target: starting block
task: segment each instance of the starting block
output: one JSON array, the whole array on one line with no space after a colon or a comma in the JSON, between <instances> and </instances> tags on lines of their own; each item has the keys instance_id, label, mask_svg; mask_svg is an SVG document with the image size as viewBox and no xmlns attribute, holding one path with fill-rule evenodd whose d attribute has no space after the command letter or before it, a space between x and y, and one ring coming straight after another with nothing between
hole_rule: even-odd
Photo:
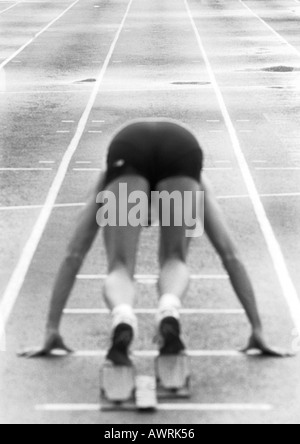
<instances>
[{"instance_id":1,"label":"starting block","mask_svg":"<svg viewBox=\"0 0 300 444\"><path fill-rule=\"evenodd\" d=\"M101 377L101 406L103 411L120 410L135 410L135 378L136 380L135 369L133 366L116 366L107 361L102 368Z\"/></svg>"},{"instance_id":2,"label":"starting block","mask_svg":"<svg viewBox=\"0 0 300 444\"><path fill-rule=\"evenodd\" d=\"M186 399L191 397L190 389L190 362L189 358L186 354L182 353L178 355L160 355L156 360L156 370L158 398L161 399Z\"/></svg>"},{"instance_id":3,"label":"starting block","mask_svg":"<svg viewBox=\"0 0 300 444\"><path fill-rule=\"evenodd\" d=\"M134 367L116 366L109 362L106 362L102 368L101 379L101 410L104 411L155 411L157 406L157 401L156 382L154 377L142 376L136 376L136 372Z\"/></svg>"},{"instance_id":4,"label":"starting block","mask_svg":"<svg viewBox=\"0 0 300 444\"><path fill-rule=\"evenodd\" d=\"M156 382L155 377L145 376L138 376L136 379L136 406L138 410L143 411L152 411L156 410L157 406L157 397Z\"/></svg>"}]
</instances>

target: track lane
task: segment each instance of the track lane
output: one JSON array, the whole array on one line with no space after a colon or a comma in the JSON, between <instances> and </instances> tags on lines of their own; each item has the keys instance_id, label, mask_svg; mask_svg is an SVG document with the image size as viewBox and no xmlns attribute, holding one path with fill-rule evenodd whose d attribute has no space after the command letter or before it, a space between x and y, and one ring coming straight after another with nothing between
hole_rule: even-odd
<instances>
[{"instance_id":1,"label":"track lane","mask_svg":"<svg viewBox=\"0 0 300 444\"><path fill-rule=\"evenodd\" d=\"M177 81L200 79L204 82L209 81L203 62L199 60L196 46L190 46L193 39L192 31L187 35L187 18L182 16L182 2L166 4L143 2L135 3L122 39L123 47L118 46L115 61L122 62L111 65L91 117L91 127L97 126L93 121L105 120L102 136L86 133L80 143L75 161L91 160L98 164L112 131L128 117L172 114L172 117L184 119L196 130L206 149L208 163L212 164L224 159L232 161L233 170L229 172L208 172L218 193L226 194L237 189L243 194L245 189L232 152L230 140L225 132L223 120L212 92L200 88L176 90L173 86L162 91L158 87ZM270 395L275 399L275 413L258 413L198 412L190 412L184 419L186 423L275 422L278 417L287 422L296 416L297 394L294 389L298 383L294 360L278 361L259 361L245 358L238 362L230 360L224 365L224 359L207 358L193 364L195 379L195 395L193 402L207 403L270 402ZM4 390L8 391L15 380L31 380L37 371L39 375L34 395L28 396L29 387L21 387L17 397L23 411L21 420L55 422L118 422L135 423L138 418L132 413L123 418L116 414L102 415L97 412L78 416L75 412L56 413L28 411L28 405L54 403L97 403L99 362L93 362L88 358L75 360L71 358L50 363L17 361L18 367L14 366L10 382ZM14 361L13 350L21 343L29 343L42 333L47 299L54 274L65 247L63 242L56 243L54 239L65 239L78 213L76 209L64 213L64 223L53 213L32 265L10 324L9 335L8 369ZM290 337L281 338L290 321L275 280L275 276L266 250L259 248L263 241L249 201L226 201L221 204L246 256L247 263L254 276L270 337L290 342ZM240 347L249 332L244 319L227 322L223 318L221 329L219 320L201 319L201 333L196 336L192 332L199 329L199 318L195 317L187 334L194 349L204 348L208 350L222 346L226 349ZM75 348L84 350L106 348L108 320L102 319L101 327L96 319L83 319L78 330L78 320L71 317L64 322L65 335ZM218 286L203 282L201 286L192 284L186 303L186 307L238 307L231 289L222 282ZM223 268L204 238L191 252L190 264L193 273L219 273ZM98 175L75 172L70 169L57 202L83 196ZM143 233L138 271L141 274L158 272L153 263L157 236L156 229ZM99 284L77 283L71 303L73 307L101 307ZM102 243L98 241L81 272L95 275L106 270ZM138 285L138 306L142 308L155 302L155 289ZM143 418L148 423L176 423L184 415L161 411L159 416ZM137 344L138 348L150 349L153 326L141 318L143 335ZM136 83L140 85L139 91L132 92L127 78L132 72ZM118 82L120 91L113 93L110 89L112 80ZM18 414L11 409L11 399L6 414L12 419ZM149 365L142 360L138 364L140 369L149 372ZM283 384L282 374L289 375L291 384ZM211 133L213 123L223 134ZM236 119L249 118L248 112L242 116L237 112ZM198 66L195 70L187 70L186 66ZM151 92L146 88L149 83L154 84ZM289 399L289 416L286 407L286 399ZM25 327L34 324L34 331ZM210 45L214 46L214 39L209 38ZM205 14L205 8L201 4L201 13ZM133 45L138 35L139 45ZM169 54L173 41L177 43ZM149 48L155 51L149 58ZM188 60L184 56L189 47Z\"/></svg>"}]
</instances>

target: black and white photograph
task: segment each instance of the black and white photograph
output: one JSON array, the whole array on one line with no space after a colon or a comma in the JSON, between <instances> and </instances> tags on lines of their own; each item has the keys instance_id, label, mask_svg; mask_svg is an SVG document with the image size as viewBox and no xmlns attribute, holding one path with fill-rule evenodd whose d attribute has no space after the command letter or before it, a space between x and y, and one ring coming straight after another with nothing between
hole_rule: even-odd
<instances>
[{"instance_id":1,"label":"black and white photograph","mask_svg":"<svg viewBox=\"0 0 300 444\"><path fill-rule=\"evenodd\" d=\"M133 442L164 439L200 440L200 425L259 425L300 424L300 13L300 0L0 0L0 425L99 425L101 440L119 439Z\"/></svg>"}]
</instances>

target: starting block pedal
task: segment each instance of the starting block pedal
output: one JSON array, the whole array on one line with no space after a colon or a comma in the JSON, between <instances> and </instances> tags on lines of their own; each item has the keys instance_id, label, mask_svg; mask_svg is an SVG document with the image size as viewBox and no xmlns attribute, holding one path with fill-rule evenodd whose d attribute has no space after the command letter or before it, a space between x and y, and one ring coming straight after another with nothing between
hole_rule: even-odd
<instances>
[{"instance_id":1,"label":"starting block pedal","mask_svg":"<svg viewBox=\"0 0 300 444\"><path fill-rule=\"evenodd\" d=\"M157 407L157 399L156 382L155 377L143 376L138 376L136 379L136 408L141 411L155 411Z\"/></svg>"},{"instance_id":2,"label":"starting block pedal","mask_svg":"<svg viewBox=\"0 0 300 444\"><path fill-rule=\"evenodd\" d=\"M112 363L107 361L103 366L101 374L101 408L103 411L128 410L136 410L135 401L135 393L136 381L135 368L132 366L116 366Z\"/></svg>"},{"instance_id":3,"label":"starting block pedal","mask_svg":"<svg viewBox=\"0 0 300 444\"><path fill-rule=\"evenodd\" d=\"M177 355L160 355L156 360L156 369L157 385L158 399L183 399L190 398L191 395L190 390L190 362L189 358L186 354L182 353Z\"/></svg>"},{"instance_id":4,"label":"starting block pedal","mask_svg":"<svg viewBox=\"0 0 300 444\"><path fill-rule=\"evenodd\" d=\"M156 382L154 377L142 376L136 376L136 372L134 367L116 366L107 361L102 368L101 377L101 411L147 411L155 411L157 407L157 401Z\"/></svg>"}]
</instances>

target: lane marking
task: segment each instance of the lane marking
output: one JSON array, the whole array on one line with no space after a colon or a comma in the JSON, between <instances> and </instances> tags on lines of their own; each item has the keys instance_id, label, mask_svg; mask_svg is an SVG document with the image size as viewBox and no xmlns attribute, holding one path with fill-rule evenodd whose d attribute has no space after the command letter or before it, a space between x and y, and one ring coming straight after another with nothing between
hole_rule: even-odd
<instances>
[{"instance_id":1,"label":"lane marking","mask_svg":"<svg viewBox=\"0 0 300 444\"><path fill-rule=\"evenodd\" d=\"M258 170L265 171L298 171L300 170L300 167L257 167L254 169Z\"/></svg>"},{"instance_id":2,"label":"lane marking","mask_svg":"<svg viewBox=\"0 0 300 444\"><path fill-rule=\"evenodd\" d=\"M217 163L225 163L223 164L227 163L225 164L231 164L231 161L229 160L220 160L216 161L213 162Z\"/></svg>"},{"instance_id":3,"label":"lane marking","mask_svg":"<svg viewBox=\"0 0 300 444\"><path fill-rule=\"evenodd\" d=\"M187 12L201 52L205 62L222 114L230 135L232 146L238 162L248 193L253 205L254 211L263 234L279 280L283 293L285 299L289 308L291 316L299 334L300 334L300 303L296 289L293 283L288 269L280 246L278 242L261 200L249 167L243 152L234 126L225 102L223 95L219 86L210 61L208 57L187 0L184 0Z\"/></svg>"},{"instance_id":4,"label":"lane marking","mask_svg":"<svg viewBox=\"0 0 300 444\"><path fill-rule=\"evenodd\" d=\"M254 16L264 25L283 43L289 47L297 56L300 56L300 51L298 50L290 43L283 37L273 28L264 20L257 14L247 5L241 0L239 0L240 4L243 6Z\"/></svg>"},{"instance_id":5,"label":"lane marking","mask_svg":"<svg viewBox=\"0 0 300 444\"><path fill-rule=\"evenodd\" d=\"M194 358L209 357L222 358L243 358L247 359L247 355L238 351L234 350L191 350L187 351L187 356ZM76 358L103 358L107 356L107 350L80 350L82 351L77 351L69 355ZM138 358L154 358L158 356L159 352L155 350L145 350L141 351L134 351L133 355Z\"/></svg>"},{"instance_id":6,"label":"lane marking","mask_svg":"<svg viewBox=\"0 0 300 444\"><path fill-rule=\"evenodd\" d=\"M224 200L241 199L249 199L250 197L250 196L246 194L244 195L233 195L217 196L218 200Z\"/></svg>"},{"instance_id":7,"label":"lane marking","mask_svg":"<svg viewBox=\"0 0 300 444\"><path fill-rule=\"evenodd\" d=\"M230 278L226 275L220 274L221 275L215 274L217 275L191 275L191 280L227 280ZM77 279L80 280L105 280L108 276L105 274L93 275L95 274L87 274L85 275L77 275ZM157 281L159 277L158 275L141 275L137 274L133 277L137 280L141 280L146 281L148 280L153 281Z\"/></svg>"},{"instance_id":8,"label":"lane marking","mask_svg":"<svg viewBox=\"0 0 300 444\"><path fill-rule=\"evenodd\" d=\"M97 134L101 134L104 132L100 130L89 130L88 133L92 133L93 135L93 133Z\"/></svg>"},{"instance_id":9,"label":"lane marking","mask_svg":"<svg viewBox=\"0 0 300 444\"><path fill-rule=\"evenodd\" d=\"M206 171L231 171L234 169L231 167L207 167L202 170Z\"/></svg>"},{"instance_id":10,"label":"lane marking","mask_svg":"<svg viewBox=\"0 0 300 444\"><path fill-rule=\"evenodd\" d=\"M8 7L5 9L1 11L0 10L0 15L4 14L6 12L14 8L21 3L23 3L23 1L24 0L20 1L9 7Z\"/></svg>"},{"instance_id":11,"label":"lane marking","mask_svg":"<svg viewBox=\"0 0 300 444\"><path fill-rule=\"evenodd\" d=\"M269 412L275 408L269 404L226 404L228 403L220 404L204 404L188 403L184 404L174 403L165 403L163 404L158 404L157 409L159 411L210 411L214 412L219 411L244 411L251 412L249 411ZM101 404L81 404L44 404L35 406L35 411L60 412L98 412L102 410Z\"/></svg>"},{"instance_id":12,"label":"lane marking","mask_svg":"<svg viewBox=\"0 0 300 444\"><path fill-rule=\"evenodd\" d=\"M65 89L67 90L39 90L17 91L0 91L0 95L3 94L69 94L67 93L74 94L89 93L90 90L81 89L71 90ZM244 91L261 89L266 91L266 86L254 85L246 85L242 86L224 86L223 89L226 90L242 90ZM141 87L137 88L101 89L103 93L120 93L137 92L141 92L145 90ZM147 92L168 91L173 91L176 89L184 90L188 87L186 85L180 86L175 86L173 85L169 87L160 87L162 86L155 87L151 87L147 88ZM206 85L201 87L204 89L213 89L212 85ZM198 85L197 87L191 86L187 89L194 90L198 89Z\"/></svg>"},{"instance_id":13,"label":"lane marking","mask_svg":"<svg viewBox=\"0 0 300 444\"><path fill-rule=\"evenodd\" d=\"M179 310L180 314L185 315L195 315L193 314L202 315L241 315L245 314L244 309L182 309ZM64 310L64 313L68 315L108 315L111 313L109 309L82 308L70 308ZM153 315L157 314L157 309L134 309L135 314L153 314Z\"/></svg>"},{"instance_id":14,"label":"lane marking","mask_svg":"<svg viewBox=\"0 0 300 444\"><path fill-rule=\"evenodd\" d=\"M55 161L39 161L39 164L55 164Z\"/></svg>"},{"instance_id":15,"label":"lane marking","mask_svg":"<svg viewBox=\"0 0 300 444\"><path fill-rule=\"evenodd\" d=\"M0 211L5 211L24 210L39 209L43 208L43 205L37 205L3 206L0 205ZM300 192L290 193L267 194L261 194L260 197L263 198L287 198L300 197ZM250 196L246 194L244 195L237 195L219 196L217 197L219 200L223 200L246 199L250 199ZM52 208L58 208L79 207L83 207L87 204L83 203L64 203L60 204L55 204Z\"/></svg>"},{"instance_id":16,"label":"lane marking","mask_svg":"<svg viewBox=\"0 0 300 444\"><path fill-rule=\"evenodd\" d=\"M27 172L34 171L51 171L54 169L50 168L44 168L40 167L42 168L0 168L0 172L22 172L29 171Z\"/></svg>"},{"instance_id":17,"label":"lane marking","mask_svg":"<svg viewBox=\"0 0 300 444\"><path fill-rule=\"evenodd\" d=\"M42 209L44 205L24 205L22 206L0 206L0 211L10 211L27 210ZM83 207L87 204L83 203L70 203L66 204L55 204L53 207L54 209L59 208Z\"/></svg>"},{"instance_id":18,"label":"lane marking","mask_svg":"<svg viewBox=\"0 0 300 444\"><path fill-rule=\"evenodd\" d=\"M73 171L78 172L100 172L103 170L99 168L73 168Z\"/></svg>"},{"instance_id":19,"label":"lane marking","mask_svg":"<svg viewBox=\"0 0 300 444\"><path fill-rule=\"evenodd\" d=\"M89 161L76 161L76 164L90 164L93 162Z\"/></svg>"},{"instance_id":20,"label":"lane marking","mask_svg":"<svg viewBox=\"0 0 300 444\"><path fill-rule=\"evenodd\" d=\"M78 123L76 131L63 157L53 182L49 190L46 200L32 231L15 268L11 276L0 303L0 313L4 330L19 294L38 246L42 237L63 183L73 158L87 125L101 85L106 72L130 10L133 0L130 0L128 4L124 15L110 48L93 89L86 107ZM78 2L80 0L76 0L60 17ZM7 64L7 61L3 63Z\"/></svg>"},{"instance_id":21,"label":"lane marking","mask_svg":"<svg viewBox=\"0 0 300 444\"><path fill-rule=\"evenodd\" d=\"M279 198L300 197L300 192L296 192L294 193L287 193L267 194L260 194L259 197L262 198ZM221 196L217 196L218 200L223 200L242 199L248 199L251 197L250 196L246 194L244 195L235 195Z\"/></svg>"},{"instance_id":22,"label":"lane marking","mask_svg":"<svg viewBox=\"0 0 300 444\"><path fill-rule=\"evenodd\" d=\"M63 120L60 122L65 123L75 123L75 121L73 120Z\"/></svg>"},{"instance_id":23,"label":"lane marking","mask_svg":"<svg viewBox=\"0 0 300 444\"><path fill-rule=\"evenodd\" d=\"M65 89L67 90L42 90L44 91L38 90L18 91L0 91L0 95L3 94L14 94L18 95L18 94L22 95L28 94L32 95L49 94L73 94L90 93L90 90L79 89L77 90L69 90Z\"/></svg>"},{"instance_id":24,"label":"lane marking","mask_svg":"<svg viewBox=\"0 0 300 444\"><path fill-rule=\"evenodd\" d=\"M3 68L14 59L22 52L40 36L45 32L54 24L59 20L71 9L81 0L77 0L74 2L58 16L47 25L34 35L34 37L29 40L23 45L15 52L9 57L0 64L0 70Z\"/></svg>"}]
</instances>

